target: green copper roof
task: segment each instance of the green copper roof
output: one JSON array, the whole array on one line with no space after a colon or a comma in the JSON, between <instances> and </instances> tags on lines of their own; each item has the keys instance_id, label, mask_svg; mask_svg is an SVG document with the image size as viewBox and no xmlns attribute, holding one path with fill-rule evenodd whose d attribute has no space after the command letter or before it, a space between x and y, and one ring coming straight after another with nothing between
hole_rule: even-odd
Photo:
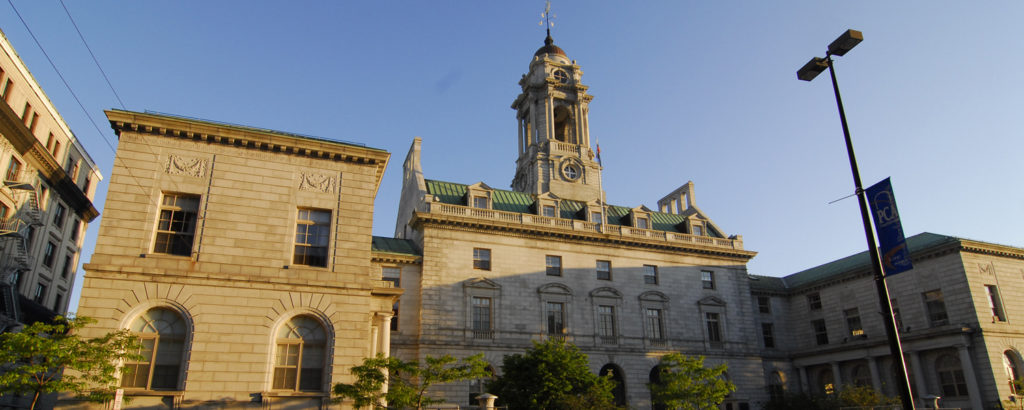
<instances>
[{"instance_id":1,"label":"green copper roof","mask_svg":"<svg viewBox=\"0 0 1024 410\"><path fill-rule=\"evenodd\" d=\"M786 276L782 279L787 288L795 288L839 275L843 273L859 269L870 269L870 260L869 251L865 251L796 273ZM911 253L917 252L940 245L960 241L955 237L935 234L926 232L907 238L907 246Z\"/></svg>"},{"instance_id":2,"label":"green copper roof","mask_svg":"<svg viewBox=\"0 0 1024 410\"><path fill-rule=\"evenodd\" d=\"M530 194L507 190L491 189L491 203L492 209L509 212L524 213L537 213L532 207L535 202L534 196ZM425 181L428 193L435 196L440 202L456 205L467 205L466 196L468 185L427 179ZM682 232L676 227L687 218L683 215L655 212L650 212L652 229L661 231ZM579 213L586 207L584 202L569 200L559 200L559 214L561 218L572 219L589 220L588 216ZM624 218L628 216L632 208L620 206L610 205L606 208L606 217L608 225L623 225ZM708 226L708 235L716 237L725 237L721 233Z\"/></svg>"},{"instance_id":3,"label":"green copper roof","mask_svg":"<svg viewBox=\"0 0 1024 410\"><path fill-rule=\"evenodd\" d=\"M404 239L391 238L387 237L373 236L371 250L374 252L382 252L409 255L412 256L420 256L420 253L412 241Z\"/></svg>"}]
</instances>

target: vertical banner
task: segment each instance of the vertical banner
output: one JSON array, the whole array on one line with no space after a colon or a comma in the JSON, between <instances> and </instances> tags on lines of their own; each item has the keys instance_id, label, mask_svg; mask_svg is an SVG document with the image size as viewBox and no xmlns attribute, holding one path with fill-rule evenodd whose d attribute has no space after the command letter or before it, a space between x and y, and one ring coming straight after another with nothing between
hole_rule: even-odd
<instances>
[{"instance_id":1,"label":"vertical banner","mask_svg":"<svg viewBox=\"0 0 1024 410\"><path fill-rule=\"evenodd\" d=\"M890 180L886 178L865 190L871 209L880 246L881 260L885 276L891 276L909 270L913 268L905 239Z\"/></svg>"}]
</instances>

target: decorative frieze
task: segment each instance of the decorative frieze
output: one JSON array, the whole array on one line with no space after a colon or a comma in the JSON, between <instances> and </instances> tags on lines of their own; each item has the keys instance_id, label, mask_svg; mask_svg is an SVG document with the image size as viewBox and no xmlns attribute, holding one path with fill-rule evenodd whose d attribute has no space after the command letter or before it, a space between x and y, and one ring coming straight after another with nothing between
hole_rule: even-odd
<instances>
[{"instance_id":1,"label":"decorative frieze","mask_svg":"<svg viewBox=\"0 0 1024 410\"><path fill-rule=\"evenodd\" d=\"M208 165L208 160L199 158L174 155L169 155L166 168L166 173L173 175L183 175L198 178L202 178L206 176L206 172Z\"/></svg>"},{"instance_id":2,"label":"decorative frieze","mask_svg":"<svg viewBox=\"0 0 1024 410\"><path fill-rule=\"evenodd\" d=\"M337 186L337 178L330 175L308 172L302 172L300 175L299 190L323 193L334 193Z\"/></svg>"}]
</instances>

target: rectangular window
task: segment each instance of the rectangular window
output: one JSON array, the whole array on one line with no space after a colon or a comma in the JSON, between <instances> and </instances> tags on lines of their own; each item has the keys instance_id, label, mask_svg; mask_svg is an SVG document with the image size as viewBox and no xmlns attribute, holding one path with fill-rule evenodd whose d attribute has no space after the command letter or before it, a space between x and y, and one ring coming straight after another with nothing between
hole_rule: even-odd
<instances>
[{"instance_id":1,"label":"rectangular window","mask_svg":"<svg viewBox=\"0 0 1024 410\"><path fill-rule=\"evenodd\" d=\"M930 326L939 326L948 324L948 317L941 290L933 290L922 293L929 320Z\"/></svg>"},{"instance_id":2,"label":"rectangular window","mask_svg":"<svg viewBox=\"0 0 1024 410\"><path fill-rule=\"evenodd\" d=\"M488 204L487 197L479 196L474 196L473 199L473 207L475 208L486 209L488 208Z\"/></svg>"},{"instance_id":3,"label":"rectangular window","mask_svg":"<svg viewBox=\"0 0 1024 410\"><path fill-rule=\"evenodd\" d=\"M844 310L844 316L851 336L862 336L865 334L863 329L859 315L859 308L852 308Z\"/></svg>"},{"instance_id":4,"label":"rectangular window","mask_svg":"<svg viewBox=\"0 0 1024 410\"><path fill-rule=\"evenodd\" d=\"M11 90L13 89L13 81L8 79L4 84L3 88L0 91L0 98L5 102L9 102L9 98L11 94Z\"/></svg>"},{"instance_id":5,"label":"rectangular window","mask_svg":"<svg viewBox=\"0 0 1024 410\"><path fill-rule=\"evenodd\" d=\"M492 321L491 298L481 297L472 297L472 330L479 332L488 332L492 330Z\"/></svg>"},{"instance_id":6,"label":"rectangular window","mask_svg":"<svg viewBox=\"0 0 1024 410\"><path fill-rule=\"evenodd\" d=\"M61 278L67 279L70 275L74 269L74 253L70 253L65 256L64 263L63 267L61 271Z\"/></svg>"},{"instance_id":7,"label":"rectangular window","mask_svg":"<svg viewBox=\"0 0 1024 410\"><path fill-rule=\"evenodd\" d=\"M546 205L542 207L542 212L543 216L548 217L555 217L555 206Z\"/></svg>"},{"instance_id":8,"label":"rectangular window","mask_svg":"<svg viewBox=\"0 0 1024 410\"><path fill-rule=\"evenodd\" d=\"M81 222L76 217L73 221L70 237L71 240L77 242L79 238L81 227Z\"/></svg>"},{"instance_id":9,"label":"rectangular window","mask_svg":"<svg viewBox=\"0 0 1024 410\"><path fill-rule=\"evenodd\" d=\"M546 302L547 334L561 335L565 333L565 319L564 304L559 302Z\"/></svg>"},{"instance_id":10,"label":"rectangular window","mask_svg":"<svg viewBox=\"0 0 1024 410\"><path fill-rule=\"evenodd\" d=\"M773 323L761 323L761 326L763 342L765 348L775 348L773 329Z\"/></svg>"},{"instance_id":11,"label":"rectangular window","mask_svg":"<svg viewBox=\"0 0 1024 410\"><path fill-rule=\"evenodd\" d=\"M811 321L812 328L815 334L817 345L828 345L828 340L827 331L824 319L819 319Z\"/></svg>"},{"instance_id":12,"label":"rectangular window","mask_svg":"<svg viewBox=\"0 0 1024 410\"><path fill-rule=\"evenodd\" d=\"M810 310L818 310L822 309L822 302L819 293L812 293L807 295L808 306Z\"/></svg>"},{"instance_id":13,"label":"rectangular window","mask_svg":"<svg viewBox=\"0 0 1024 410\"><path fill-rule=\"evenodd\" d=\"M701 270L701 277L702 285L703 289L715 289L714 275L714 271L705 270Z\"/></svg>"},{"instance_id":14,"label":"rectangular window","mask_svg":"<svg viewBox=\"0 0 1024 410\"><path fill-rule=\"evenodd\" d=\"M191 256L199 201L199 196L195 195L173 194L164 194L161 204L154 245L154 253L161 253L185 256Z\"/></svg>"},{"instance_id":15,"label":"rectangular window","mask_svg":"<svg viewBox=\"0 0 1024 410\"><path fill-rule=\"evenodd\" d=\"M39 116L38 113L33 111L30 115L30 118L26 125L27 125L30 131L30 132L34 133L35 130L38 123Z\"/></svg>"},{"instance_id":16,"label":"rectangular window","mask_svg":"<svg viewBox=\"0 0 1024 410\"><path fill-rule=\"evenodd\" d=\"M996 285L985 285L987 297L992 315L994 321L1004 321L1006 320L1004 312L1000 302L999 294Z\"/></svg>"},{"instance_id":17,"label":"rectangular window","mask_svg":"<svg viewBox=\"0 0 1024 410\"><path fill-rule=\"evenodd\" d=\"M0 221L4 221L8 218L8 214L10 210L10 208L5 205L1 203L0 204Z\"/></svg>"},{"instance_id":18,"label":"rectangular window","mask_svg":"<svg viewBox=\"0 0 1024 410\"><path fill-rule=\"evenodd\" d=\"M661 341L665 339L664 331L664 327L661 309L653 308L648 308L645 313L646 319L646 326L648 331L648 335L651 340Z\"/></svg>"},{"instance_id":19,"label":"rectangular window","mask_svg":"<svg viewBox=\"0 0 1024 410\"><path fill-rule=\"evenodd\" d=\"M52 150L53 144L55 140L55 137L53 133L49 133L46 145L46 150L48 151Z\"/></svg>"},{"instance_id":20,"label":"rectangular window","mask_svg":"<svg viewBox=\"0 0 1024 410\"><path fill-rule=\"evenodd\" d=\"M53 311L56 313L60 314L65 313L62 311L63 295L59 293L55 296L55 301L53 307Z\"/></svg>"},{"instance_id":21,"label":"rectangular window","mask_svg":"<svg viewBox=\"0 0 1024 410\"><path fill-rule=\"evenodd\" d=\"M719 313L711 312L705 312L705 318L708 334L708 338L709 342L718 343L722 342L721 326Z\"/></svg>"},{"instance_id":22,"label":"rectangular window","mask_svg":"<svg viewBox=\"0 0 1024 410\"><path fill-rule=\"evenodd\" d=\"M6 181L19 181L20 174L22 167L22 163L12 156L10 159L9 165L6 174Z\"/></svg>"},{"instance_id":23,"label":"rectangular window","mask_svg":"<svg viewBox=\"0 0 1024 410\"><path fill-rule=\"evenodd\" d=\"M770 297L766 296L758 296L757 298L758 308L760 313L771 313L770 302Z\"/></svg>"},{"instance_id":24,"label":"rectangular window","mask_svg":"<svg viewBox=\"0 0 1024 410\"><path fill-rule=\"evenodd\" d=\"M59 141L55 141L52 153L55 158L59 157L59 154L61 146L61 142L58 140Z\"/></svg>"},{"instance_id":25,"label":"rectangular window","mask_svg":"<svg viewBox=\"0 0 1024 410\"><path fill-rule=\"evenodd\" d=\"M651 265L643 265L643 275L644 283L647 284L658 285L658 270L657 266Z\"/></svg>"},{"instance_id":26,"label":"rectangular window","mask_svg":"<svg viewBox=\"0 0 1024 410\"><path fill-rule=\"evenodd\" d=\"M696 236L703 236L703 227L700 225L693 225L692 228L692 234Z\"/></svg>"},{"instance_id":27,"label":"rectangular window","mask_svg":"<svg viewBox=\"0 0 1024 410\"><path fill-rule=\"evenodd\" d=\"M63 228L65 217L66 211L66 207L62 204L58 203L54 211L53 225L58 228Z\"/></svg>"},{"instance_id":28,"label":"rectangular window","mask_svg":"<svg viewBox=\"0 0 1024 410\"><path fill-rule=\"evenodd\" d=\"M593 223L602 223L602 216L601 212L596 211L592 211L590 214L590 221Z\"/></svg>"},{"instance_id":29,"label":"rectangular window","mask_svg":"<svg viewBox=\"0 0 1024 410\"><path fill-rule=\"evenodd\" d=\"M27 127L28 124L28 117L31 113L32 111L32 107L30 103L26 102L21 117L21 118L25 123Z\"/></svg>"},{"instance_id":30,"label":"rectangular window","mask_svg":"<svg viewBox=\"0 0 1024 410\"><path fill-rule=\"evenodd\" d=\"M326 210L308 209L298 209L293 264L323 267L327 267L327 260L331 221L331 212Z\"/></svg>"},{"instance_id":31,"label":"rectangular window","mask_svg":"<svg viewBox=\"0 0 1024 410\"><path fill-rule=\"evenodd\" d=\"M901 331L903 328L904 330L903 323L901 317L899 306L896 299L890 299L890 303L896 328Z\"/></svg>"},{"instance_id":32,"label":"rectangular window","mask_svg":"<svg viewBox=\"0 0 1024 410\"><path fill-rule=\"evenodd\" d=\"M614 306L608 305L598 305L599 335L603 338L612 338L616 337L615 322L615 311Z\"/></svg>"},{"instance_id":33,"label":"rectangular window","mask_svg":"<svg viewBox=\"0 0 1024 410\"><path fill-rule=\"evenodd\" d=\"M473 253L473 265L474 269L487 270L491 270L491 254L490 249L474 248Z\"/></svg>"},{"instance_id":34,"label":"rectangular window","mask_svg":"<svg viewBox=\"0 0 1024 410\"><path fill-rule=\"evenodd\" d=\"M549 276L562 276L562 260L561 256L546 255L545 259L546 263L546 274Z\"/></svg>"},{"instance_id":35,"label":"rectangular window","mask_svg":"<svg viewBox=\"0 0 1024 410\"><path fill-rule=\"evenodd\" d=\"M43 263L45 267L52 268L55 261L57 250L57 245L53 242L47 242L44 252Z\"/></svg>"},{"instance_id":36,"label":"rectangular window","mask_svg":"<svg viewBox=\"0 0 1024 410\"><path fill-rule=\"evenodd\" d=\"M42 283L38 283L33 296L33 301L39 304L42 304L46 295L47 285Z\"/></svg>"},{"instance_id":37,"label":"rectangular window","mask_svg":"<svg viewBox=\"0 0 1024 410\"><path fill-rule=\"evenodd\" d=\"M649 229L649 221L647 218L641 217L637 217L636 220L636 227L642 229Z\"/></svg>"},{"instance_id":38,"label":"rectangular window","mask_svg":"<svg viewBox=\"0 0 1024 410\"><path fill-rule=\"evenodd\" d=\"M596 276L598 280L612 280L612 276L611 261L599 260L596 263Z\"/></svg>"}]
</instances>

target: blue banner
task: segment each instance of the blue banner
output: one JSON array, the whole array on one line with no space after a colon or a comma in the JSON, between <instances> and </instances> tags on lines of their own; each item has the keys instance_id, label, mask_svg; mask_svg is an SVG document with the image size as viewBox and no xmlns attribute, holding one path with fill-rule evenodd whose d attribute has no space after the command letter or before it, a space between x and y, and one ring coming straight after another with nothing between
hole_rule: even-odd
<instances>
[{"instance_id":1,"label":"blue banner","mask_svg":"<svg viewBox=\"0 0 1024 410\"><path fill-rule=\"evenodd\" d=\"M881 260L885 276L890 276L909 270L913 268L905 239L890 180L887 178L865 190L871 209L880 246Z\"/></svg>"}]
</instances>

